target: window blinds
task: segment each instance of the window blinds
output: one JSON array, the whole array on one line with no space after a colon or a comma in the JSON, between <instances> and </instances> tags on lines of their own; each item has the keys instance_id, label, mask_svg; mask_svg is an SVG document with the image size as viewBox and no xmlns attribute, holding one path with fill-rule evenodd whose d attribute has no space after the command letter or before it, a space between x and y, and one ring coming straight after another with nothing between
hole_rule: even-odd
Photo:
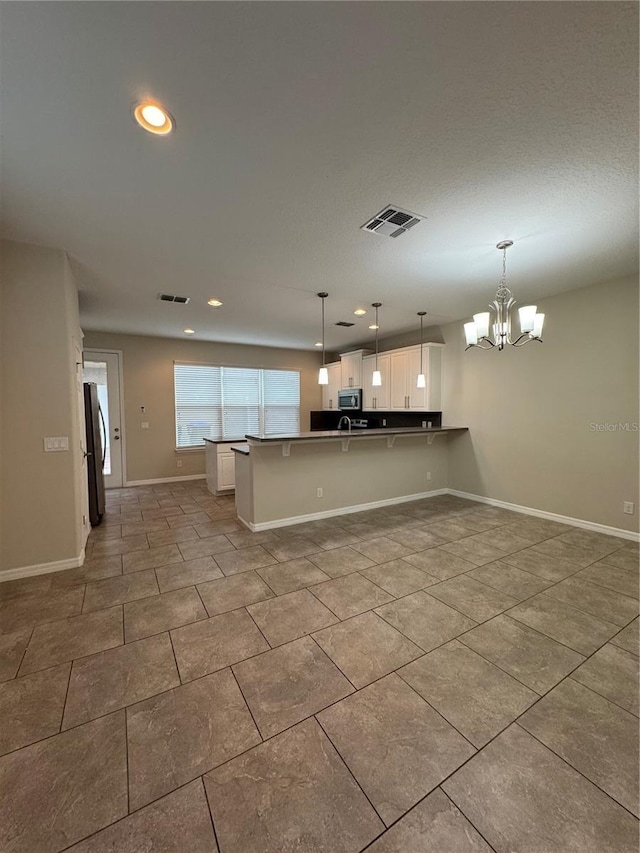
<instances>
[{"instance_id":1,"label":"window blinds","mask_svg":"<svg viewBox=\"0 0 640 853\"><path fill-rule=\"evenodd\" d=\"M249 433L275 434L299 431L300 399L300 376L298 371L182 364L174 364L176 431L176 447L201 446L204 438L219 439L237 439Z\"/></svg>"}]
</instances>

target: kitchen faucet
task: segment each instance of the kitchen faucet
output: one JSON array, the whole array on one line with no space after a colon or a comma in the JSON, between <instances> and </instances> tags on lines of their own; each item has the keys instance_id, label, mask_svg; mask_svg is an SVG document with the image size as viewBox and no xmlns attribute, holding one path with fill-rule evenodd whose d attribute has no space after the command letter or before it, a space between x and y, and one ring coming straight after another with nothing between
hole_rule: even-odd
<instances>
[{"instance_id":1,"label":"kitchen faucet","mask_svg":"<svg viewBox=\"0 0 640 853\"><path fill-rule=\"evenodd\" d=\"M351 419L347 416L343 415L340 419L338 423L338 430L340 430L342 425L343 421L346 421L348 426L348 431L351 432Z\"/></svg>"}]
</instances>

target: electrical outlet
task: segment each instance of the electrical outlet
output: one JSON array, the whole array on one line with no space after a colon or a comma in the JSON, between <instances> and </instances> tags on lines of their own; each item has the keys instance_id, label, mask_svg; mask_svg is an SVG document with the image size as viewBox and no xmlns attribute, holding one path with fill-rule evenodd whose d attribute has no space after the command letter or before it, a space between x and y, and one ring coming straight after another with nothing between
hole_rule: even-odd
<instances>
[{"instance_id":1,"label":"electrical outlet","mask_svg":"<svg viewBox=\"0 0 640 853\"><path fill-rule=\"evenodd\" d=\"M432 477L431 472L427 472L427 481L431 481Z\"/></svg>"},{"instance_id":2,"label":"electrical outlet","mask_svg":"<svg viewBox=\"0 0 640 853\"><path fill-rule=\"evenodd\" d=\"M623 512L626 514L634 515L634 504L635 503L627 501L623 503Z\"/></svg>"},{"instance_id":3,"label":"electrical outlet","mask_svg":"<svg viewBox=\"0 0 640 853\"><path fill-rule=\"evenodd\" d=\"M183 464L181 459L179 459L176 462L176 466L181 469Z\"/></svg>"},{"instance_id":4,"label":"electrical outlet","mask_svg":"<svg viewBox=\"0 0 640 853\"><path fill-rule=\"evenodd\" d=\"M427 428L427 421L422 421L422 427L423 429Z\"/></svg>"},{"instance_id":5,"label":"electrical outlet","mask_svg":"<svg viewBox=\"0 0 640 853\"><path fill-rule=\"evenodd\" d=\"M323 488L319 487L318 487L316 491L316 494L317 498L322 498L323 496Z\"/></svg>"},{"instance_id":6,"label":"electrical outlet","mask_svg":"<svg viewBox=\"0 0 640 853\"><path fill-rule=\"evenodd\" d=\"M144 421L142 422L141 423L141 429L146 430L150 429L149 428L149 422Z\"/></svg>"},{"instance_id":7,"label":"electrical outlet","mask_svg":"<svg viewBox=\"0 0 640 853\"><path fill-rule=\"evenodd\" d=\"M382 421L382 426L385 427L386 427L387 423L385 418L383 418Z\"/></svg>"}]
</instances>

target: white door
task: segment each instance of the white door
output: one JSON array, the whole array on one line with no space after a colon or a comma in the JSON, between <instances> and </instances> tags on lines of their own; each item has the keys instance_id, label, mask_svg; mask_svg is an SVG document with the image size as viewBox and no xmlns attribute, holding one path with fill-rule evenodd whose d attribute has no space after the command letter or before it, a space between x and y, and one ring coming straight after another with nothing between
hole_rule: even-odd
<instances>
[{"instance_id":1,"label":"white door","mask_svg":"<svg viewBox=\"0 0 640 853\"><path fill-rule=\"evenodd\" d=\"M105 488L115 488L123 486L123 429L121 413L121 354L117 352L108 352L85 349L83 354L84 364L83 374L85 382L95 382L98 387L98 397L104 425L102 436L103 440L104 463L103 467Z\"/></svg>"}]
</instances>

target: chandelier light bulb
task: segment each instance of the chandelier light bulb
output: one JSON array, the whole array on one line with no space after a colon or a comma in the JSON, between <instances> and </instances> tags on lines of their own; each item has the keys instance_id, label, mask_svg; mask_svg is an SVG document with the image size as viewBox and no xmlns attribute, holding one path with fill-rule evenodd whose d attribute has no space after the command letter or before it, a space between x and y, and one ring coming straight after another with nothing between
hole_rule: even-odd
<instances>
[{"instance_id":1,"label":"chandelier light bulb","mask_svg":"<svg viewBox=\"0 0 640 853\"><path fill-rule=\"evenodd\" d=\"M535 315L533 328L532 332L532 336L536 339L541 338L544 323L545 315L544 313L536 313Z\"/></svg>"},{"instance_id":2,"label":"chandelier light bulb","mask_svg":"<svg viewBox=\"0 0 640 853\"><path fill-rule=\"evenodd\" d=\"M475 322L469 322L464 324L464 330L466 342L467 346L473 346L477 345L478 341L477 327Z\"/></svg>"},{"instance_id":3,"label":"chandelier light bulb","mask_svg":"<svg viewBox=\"0 0 640 853\"><path fill-rule=\"evenodd\" d=\"M378 387L382 385L382 381L381 372L378 370L374 370L372 376L372 386Z\"/></svg>"},{"instance_id":4,"label":"chandelier light bulb","mask_svg":"<svg viewBox=\"0 0 640 853\"><path fill-rule=\"evenodd\" d=\"M533 331L535 318L537 310L537 306L534 305L519 307L519 313L521 332L524 333L529 333Z\"/></svg>"},{"instance_id":5,"label":"chandelier light bulb","mask_svg":"<svg viewBox=\"0 0 640 853\"><path fill-rule=\"evenodd\" d=\"M417 377L417 388L425 388L426 386L426 381L425 376L423 373L419 373Z\"/></svg>"},{"instance_id":6,"label":"chandelier light bulb","mask_svg":"<svg viewBox=\"0 0 640 853\"><path fill-rule=\"evenodd\" d=\"M475 323L478 338L487 337L489 333L490 319L490 312L481 312L483 313L474 314L473 319Z\"/></svg>"},{"instance_id":7,"label":"chandelier light bulb","mask_svg":"<svg viewBox=\"0 0 640 853\"><path fill-rule=\"evenodd\" d=\"M322 367L319 369L318 382L319 385L328 385L329 383L328 369L326 367Z\"/></svg>"}]
</instances>

